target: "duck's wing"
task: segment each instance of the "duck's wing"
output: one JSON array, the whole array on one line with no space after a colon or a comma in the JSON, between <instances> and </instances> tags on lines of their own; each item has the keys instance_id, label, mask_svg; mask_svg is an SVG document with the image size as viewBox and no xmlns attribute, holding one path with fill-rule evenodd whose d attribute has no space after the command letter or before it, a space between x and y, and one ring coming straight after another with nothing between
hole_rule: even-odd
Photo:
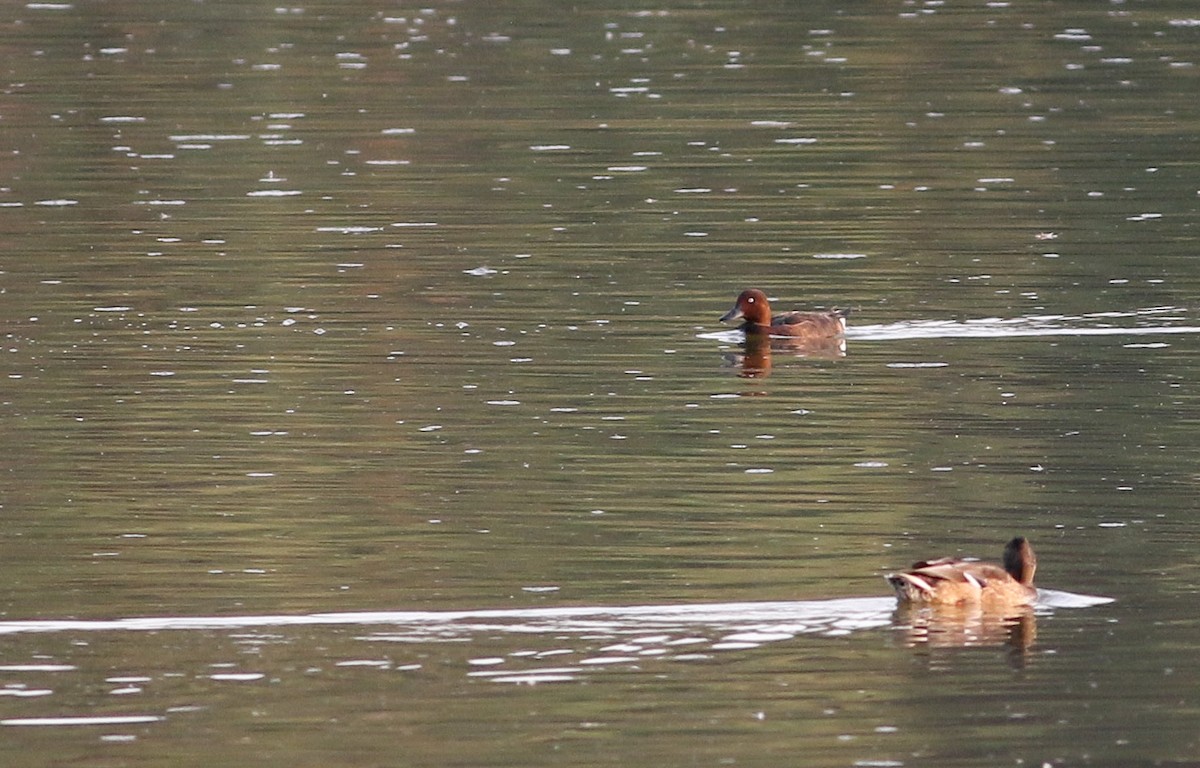
<instances>
[{"instance_id":1,"label":"duck's wing","mask_svg":"<svg viewBox=\"0 0 1200 768\"><path fill-rule=\"evenodd\" d=\"M787 333L797 335L839 335L845 330L845 314L838 311L824 313L794 311L775 316L772 320L772 326L781 329L786 329Z\"/></svg>"},{"instance_id":2,"label":"duck's wing","mask_svg":"<svg viewBox=\"0 0 1200 768\"><path fill-rule=\"evenodd\" d=\"M937 559L915 563L909 574L920 577L928 582L933 581L968 582L982 587L993 581L1003 581L1009 576L1002 567L989 563L945 557Z\"/></svg>"}]
</instances>

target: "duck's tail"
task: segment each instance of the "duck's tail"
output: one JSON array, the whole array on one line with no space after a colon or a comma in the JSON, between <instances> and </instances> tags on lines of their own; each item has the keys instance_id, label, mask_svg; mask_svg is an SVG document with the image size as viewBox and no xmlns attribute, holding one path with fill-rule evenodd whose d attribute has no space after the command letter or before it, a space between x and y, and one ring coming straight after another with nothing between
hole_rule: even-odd
<instances>
[{"instance_id":1,"label":"duck's tail","mask_svg":"<svg viewBox=\"0 0 1200 768\"><path fill-rule=\"evenodd\" d=\"M931 601L934 594L933 587L925 580L914 574L906 573L891 573L884 576L885 580L893 587L899 600L903 602L920 603Z\"/></svg>"}]
</instances>

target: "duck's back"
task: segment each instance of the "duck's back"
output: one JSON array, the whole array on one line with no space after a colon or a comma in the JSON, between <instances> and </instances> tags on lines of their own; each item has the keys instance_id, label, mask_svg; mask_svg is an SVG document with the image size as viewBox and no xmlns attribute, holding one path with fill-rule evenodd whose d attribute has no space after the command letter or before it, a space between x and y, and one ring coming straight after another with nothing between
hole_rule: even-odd
<instances>
[{"instance_id":1,"label":"duck's back","mask_svg":"<svg viewBox=\"0 0 1200 768\"><path fill-rule=\"evenodd\" d=\"M1036 599L1036 590L1017 581L999 565L948 558L917 562L909 572L888 575L888 580L901 600L916 603L943 604L981 603L986 604L1019 605L1031 603Z\"/></svg>"},{"instance_id":2,"label":"duck's back","mask_svg":"<svg viewBox=\"0 0 1200 768\"><path fill-rule=\"evenodd\" d=\"M786 335L814 337L839 337L845 332L848 310L833 310L828 312L809 312L795 311L777 315L771 319L771 332Z\"/></svg>"}]
</instances>

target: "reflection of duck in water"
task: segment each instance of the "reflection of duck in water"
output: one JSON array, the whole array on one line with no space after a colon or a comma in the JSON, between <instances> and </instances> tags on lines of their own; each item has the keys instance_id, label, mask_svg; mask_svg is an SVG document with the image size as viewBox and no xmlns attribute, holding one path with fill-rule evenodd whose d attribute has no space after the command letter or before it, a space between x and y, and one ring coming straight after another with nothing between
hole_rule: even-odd
<instances>
[{"instance_id":1,"label":"reflection of duck in water","mask_svg":"<svg viewBox=\"0 0 1200 768\"><path fill-rule=\"evenodd\" d=\"M1037 631L1037 620L1031 605L1017 606L1004 612L986 611L979 604L947 606L900 602L893 619L896 629L901 631L904 644L909 647L933 649L946 648L1001 647L1008 648L1010 661L1018 668L1027 662L1026 654L1035 642Z\"/></svg>"},{"instance_id":2,"label":"reflection of duck in water","mask_svg":"<svg viewBox=\"0 0 1200 768\"><path fill-rule=\"evenodd\" d=\"M772 316L768 298L762 290L748 289L739 295L733 308L719 319L723 322L741 319L740 329L745 333L745 354L741 362L743 374L749 377L763 377L770 371L772 351L786 352L805 357L837 358L845 356L844 334L849 310L843 309L815 312L792 311Z\"/></svg>"},{"instance_id":3,"label":"reflection of duck in water","mask_svg":"<svg viewBox=\"0 0 1200 768\"><path fill-rule=\"evenodd\" d=\"M978 605L985 610L1008 610L1031 604L1037 599L1037 590L1032 586L1037 561L1031 546L1024 537L1016 537L1006 545L1003 555L1003 565L950 558L943 558L915 563L910 571L890 574L885 577L895 590L900 602L941 606Z\"/></svg>"}]
</instances>

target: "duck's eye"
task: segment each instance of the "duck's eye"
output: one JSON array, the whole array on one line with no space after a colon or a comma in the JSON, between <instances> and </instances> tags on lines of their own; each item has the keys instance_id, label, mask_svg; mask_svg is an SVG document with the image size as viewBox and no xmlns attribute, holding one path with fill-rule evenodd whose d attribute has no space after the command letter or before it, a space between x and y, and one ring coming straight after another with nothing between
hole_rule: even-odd
<instances>
[{"instance_id":1,"label":"duck's eye","mask_svg":"<svg viewBox=\"0 0 1200 768\"><path fill-rule=\"evenodd\" d=\"M749 304L754 304L756 300L754 297L747 297L746 302Z\"/></svg>"}]
</instances>

